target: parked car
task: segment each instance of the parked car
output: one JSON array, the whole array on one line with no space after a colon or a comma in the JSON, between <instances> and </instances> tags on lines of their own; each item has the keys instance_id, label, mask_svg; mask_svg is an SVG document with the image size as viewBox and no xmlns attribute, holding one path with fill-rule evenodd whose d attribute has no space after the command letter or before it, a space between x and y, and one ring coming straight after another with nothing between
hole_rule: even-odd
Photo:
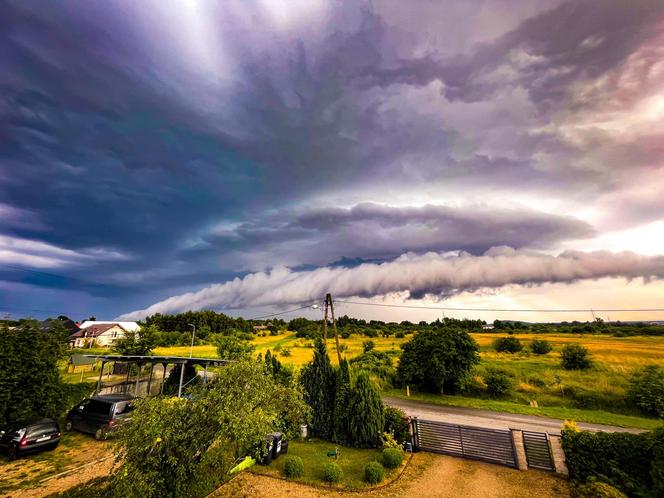
<instances>
[{"instance_id":1,"label":"parked car","mask_svg":"<svg viewBox=\"0 0 664 498\"><path fill-rule=\"evenodd\" d=\"M111 432L117 428L119 424L130 420L133 408L132 403L133 397L129 395L121 394L115 395L102 395L83 400L70 410L66 417L65 430L67 431L76 430L82 432L93 434L97 440L101 440L106 439Z\"/></svg>"},{"instance_id":2,"label":"parked car","mask_svg":"<svg viewBox=\"0 0 664 498\"><path fill-rule=\"evenodd\" d=\"M0 430L0 451L4 452L11 461L21 456L32 453L55 449L59 445L61 434L59 425L55 420L48 418L39 420L28 423L18 423L12 424Z\"/></svg>"}]
</instances>

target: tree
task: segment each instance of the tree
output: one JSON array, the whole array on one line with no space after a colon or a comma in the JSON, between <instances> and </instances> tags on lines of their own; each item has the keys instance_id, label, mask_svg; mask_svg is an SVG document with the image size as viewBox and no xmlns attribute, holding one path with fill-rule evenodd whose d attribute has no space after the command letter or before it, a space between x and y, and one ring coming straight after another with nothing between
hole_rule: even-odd
<instances>
[{"instance_id":1,"label":"tree","mask_svg":"<svg viewBox=\"0 0 664 498\"><path fill-rule=\"evenodd\" d=\"M180 364L176 364L171 370L168 377L164 383L163 389L163 393L169 395L175 395L178 393L182 366ZM190 364L186 364L184 371L182 383L183 387L183 390L189 391L196 385L202 382L197 374L196 368Z\"/></svg>"},{"instance_id":2,"label":"tree","mask_svg":"<svg viewBox=\"0 0 664 498\"><path fill-rule=\"evenodd\" d=\"M312 432L323 439L331 439L334 434L334 427L333 416L335 403L336 377L328 356L325 344L321 338L317 337L314 344L314 359L302 368L300 379L304 394L304 399L311 409L312 415Z\"/></svg>"},{"instance_id":3,"label":"tree","mask_svg":"<svg viewBox=\"0 0 664 498\"><path fill-rule=\"evenodd\" d=\"M253 346L233 336L218 336L215 341L219 357L226 360L238 360L247 359L253 350Z\"/></svg>"},{"instance_id":4,"label":"tree","mask_svg":"<svg viewBox=\"0 0 664 498\"><path fill-rule=\"evenodd\" d=\"M348 430L349 404L351 392L351 383L349 366L348 362L344 357L337 371L336 389L334 415L334 440L340 443L346 442L348 435Z\"/></svg>"},{"instance_id":5,"label":"tree","mask_svg":"<svg viewBox=\"0 0 664 498\"><path fill-rule=\"evenodd\" d=\"M351 393L348 409L348 443L357 447L373 448L378 446L380 442L380 435L384 427L384 408L378 391L372 383L367 372L361 371L358 375Z\"/></svg>"},{"instance_id":6,"label":"tree","mask_svg":"<svg viewBox=\"0 0 664 498\"><path fill-rule=\"evenodd\" d=\"M52 320L52 328L46 333L40 330L39 322L32 320L25 320L18 327L9 329L5 323L0 330L0 427L12 422L38 417L58 417L66 402L63 396L63 386L59 375L58 362L65 354L67 334L62 324L57 320Z\"/></svg>"},{"instance_id":7,"label":"tree","mask_svg":"<svg viewBox=\"0 0 664 498\"><path fill-rule=\"evenodd\" d=\"M461 382L469 373L473 365L479 362L479 346L466 331L458 329L449 329L437 328L428 330L420 330L406 343L401 346L403 351L397 370L397 376L403 383L420 386L422 389L433 392L455 392L459 387Z\"/></svg>"},{"instance_id":8,"label":"tree","mask_svg":"<svg viewBox=\"0 0 664 498\"><path fill-rule=\"evenodd\" d=\"M125 335L114 342L113 346L113 350L120 355L132 355L143 356L150 355L155 345L160 332L155 325L149 325L141 328L140 332L132 331L126 331Z\"/></svg>"},{"instance_id":9,"label":"tree","mask_svg":"<svg viewBox=\"0 0 664 498\"><path fill-rule=\"evenodd\" d=\"M230 364L220 369L215 379L205 386L201 386L191 399L152 397L136 400L131 424L126 424L120 429L117 460L119 468L112 478L112 491L117 496L206 496L229 477L228 472L237 457L248 453L257 457L264 443L266 434L278 430L284 432L287 438L293 437L306 416L306 406L296 390L275 384L272 378L264 373L262 366L252 361L244 361Z\"/></svg>"},{"instance_id":10,"label":"tree","mask_svg":"<svg viewBox=\"0 0 664 498\"><path fill-rule=\"evenodd\" d=\"M664 368L656 365L649 365L633 372L630 381L628 392L629 398L639 409L648 414L664 419Z\"/></svg>"},{"instance_id":11,"label":"tree","mask_svg":"<svg viewBox=\"0 0 664 498\"><path fill-rule=\"evenodd\" d=\"M590 368L592 364L588 349L580 344L566 344L561 351L561 364L565 370L581 370Z\"/></svg>"}]
</instances>

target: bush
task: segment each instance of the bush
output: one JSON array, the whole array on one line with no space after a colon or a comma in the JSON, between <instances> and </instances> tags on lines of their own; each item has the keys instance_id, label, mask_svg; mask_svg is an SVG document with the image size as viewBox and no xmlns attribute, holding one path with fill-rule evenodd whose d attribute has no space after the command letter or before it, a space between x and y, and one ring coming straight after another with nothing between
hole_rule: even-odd
<instances>
[{"instance_id":1,"label":"bush","mask_svg":"<svg viewBox=\"0 0 664 498\"><path fill-rule=\"evenodd\" d=\"M518 338L509 336L510 337L504 337L498 338L493 341L493 346L494 350L498 352L515 353L520 352L523 348L523 347Z\"/></svg>"},{"instance_id":2,"label":"bush","mask_svg":"<svg viewBox=\"0 0 664 498\"><path fill-rule=\"evenodd\" d=\"M342 333L341 331L341 337L344 339L348 339L350 337L351 333L347 331L343 331Z\"/></svg>"},{"instance_id":3,"label":"bush","mask_svg":"<svg viewBox=\"0 0 664 498\"><path fill-rule=\"evenodd\" d=\"M576 488L574 492L574 498L628 498L625 494L608 484L601 482L592 482L592 483L581 485Z\"/></svg>"},{"instance_id":4,"label":"bush","mask_svg":"<svg viewBox=\"0 0 664 498\"><path fill-rule=\"evenodd\" d=\"M580 344L566 344L561 351L561 364L565 370L581 370L590 368L592 365L588 349Z\"/></svg>"},{"instance_id":5,"label":"bush","mask_svg":"<svg viewBox=\"0 0 664 498\"><path fill-rule=\"evenodd\" d=\"M487 386L487 390L491 396L497 397L502 396L509 392L512 387L512 379L504 370L490 368L484 376L484 381Z\"/></svg>"},{"instance_id":6,"label":"bush","mask_svg":"<svg viewBox=\"0 0 664 498\"><path fill-rule=\"evenodd\" d=\"M409 430L408 423L404 421L406 414L398 408L386 406L384 412L384 431L392 434L394 439L400 444L409 440Z\"/></svg>"},{"instance_id":7,"label":"bush","mask_svg":"<svg viewBox=\"0 0 664 498\"><path fill-rule=\"evenodd\" d=\"M550 342L546 340L538 340L531 341L530 348L533 353L539 355L544 355L549 353L552 349Z\"/></svg>"},{"instance_id":8,"label":"bush","mask_svg":"<svg viewBox=\"0 0 664 498\"><path fill-rule=\"evenodd\" d=\"M660 418L664 418L664 368L656 365L649 365L641 369L637 370L632 374L628 391L629 399L640 409L646 413Z\"/></svg>"},{"instance_id":9,"label":"bush","mask_svg":"<svg viewBox=\"0 0 664 498\"><path fill-rule=\"evenodd\" d=\"M382 481L384 476L384 470L383 466L379 463L374 461L375 462L370 462L365 465L365 481L371 484L376 484Z\"/></svg>"},{"instance_id":10,"label":"bush","mask_svg":"<svg viewBox=\"0 0 664 498\"><path fill-rule=\"evenodd\" d=\"M608 483L629 496L649 497L662 496L661 492L664 491L664 475L662 471L664 460L664 427L649 433L638 434L579 431L574 427L566 424L561 432L562 436L562 444L570 477L581 483L591 481L599 476Z\"/></svg>"},{"instance_id":11,"label":"bush","mask_svg":"<svg viewBox=\"0 0 664 498\"><path fill-rule=\"evenodd\" d=\"M287 456L284 465L284 473L287 477L292 478L296 478L302 476L304 472L304 466L303 462L301 458L297 456Z\"/></svg>"},{"instance_id":12,"label":"bush","mask_svg":"<svg viewBox=\"0 0 664 498\"><path fill-rule=\"evenodd\" d=\"M395 338L402 339L405 337L405 333L402 331L400 331L395 334Z\"/></svg>"},{"instance_id":13,"label":"bush","mask_svg":"<svg viewBox=\"0 0 664 498\"><path fill-rule=\"evenodd\" d=\"M386 468L390 469L394 469L400 466L402 462L404 457L404 452L400 449L392 448L388 448L383 450L382 455L383 460L383 464Z\"/></svg>"},{"instance_id":14,"label":"bush","mask_svg":"<svg viewBox=\"0 0 664 498\"><path fill-rule=\"evenodd\" d=\"M371 381L367 372L361 371L358 375L350 395L348 406L348 428L347 439L348 443L356 447L375 448L379 446L379 437L384 425L384 406L378 391Z\"/></svg>"},{"instance_id":15,"label":"bush","mask_svg":"<svg viewBox=\"0 0 664 498\"><path fill-rule=\"evenodd\" d=\"M329 462L326 466L324 472L324 481L331 483L337 483L341 481L343 477L343 473L342 469L339 465L334 462Z\"/></svg>"},{"instance_id":16,"label":"bush","mask_svg":"<svg viewBox=\"0 0 664 498\"><path fill-rule=\"evenodd\" d=\"M375 344L374 341L370 340L366 340L368 341L363 341L362 345L363 347L363 353L366 353L373 350L375 348Z\"/></svg>"}]
</instances>

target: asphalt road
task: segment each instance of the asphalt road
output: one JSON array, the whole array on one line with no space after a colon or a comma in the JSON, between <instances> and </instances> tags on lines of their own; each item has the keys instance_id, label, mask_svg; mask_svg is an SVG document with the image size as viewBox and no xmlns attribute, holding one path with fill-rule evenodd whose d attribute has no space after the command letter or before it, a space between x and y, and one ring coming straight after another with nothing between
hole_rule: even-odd
<instances>
[{"instance_id":1,"label":"asphalt road","mask_svg":"<svg viewBox=\"0 0 664 498\"><path fill-rule=\"evenodd\" d=\"M547 432L551 434L559 434L564 420L552 418L491 411L471 408L437 405L398 398L384 397L383 399L388 405L402 409L408 416L416 416L421 419L445 422L462 425L501 429L517 429L538 432ZM595 431L640 433L645 431L638 429L582 422L578 423L580 429Z\"/></svg>"}]
</instances>

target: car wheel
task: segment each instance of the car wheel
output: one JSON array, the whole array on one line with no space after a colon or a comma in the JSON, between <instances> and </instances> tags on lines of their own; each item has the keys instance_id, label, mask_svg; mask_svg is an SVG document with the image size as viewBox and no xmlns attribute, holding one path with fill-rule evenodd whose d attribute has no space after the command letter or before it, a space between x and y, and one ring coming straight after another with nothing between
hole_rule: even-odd
<instances>
[{"instance_id":1,"label":"car wheel","mask_svg":"<svg viewBox=\"0 0 664 498\"><path fill-rule=\"evenodd\" d=\"M73 425L71 421L67 421L64 427L65 431L68 432L72 431L73 427Z\"/></svg>"},{"instance_id":2,"label":"car wheel","mask_svg":"<svg viewBox=\"0 0 664 498\"><path fill-rule=\"evenodd\" d=\"M107 433L105 429L103 428L98 428L96 432L95 433L95 439L99 441L108 439L107 438Z\"/></svg>"},{"instance_id":3,"label":"car wheel","mask_svg":"<svg viewBox=\"0 0 664 498\"><path fill-rule=\"evenodd\" d=\"M17 451L15 447L16 446L9 446L7 453L8 459L11 461L13 461L17 459Z\"/></svg>"}]
</instances>

